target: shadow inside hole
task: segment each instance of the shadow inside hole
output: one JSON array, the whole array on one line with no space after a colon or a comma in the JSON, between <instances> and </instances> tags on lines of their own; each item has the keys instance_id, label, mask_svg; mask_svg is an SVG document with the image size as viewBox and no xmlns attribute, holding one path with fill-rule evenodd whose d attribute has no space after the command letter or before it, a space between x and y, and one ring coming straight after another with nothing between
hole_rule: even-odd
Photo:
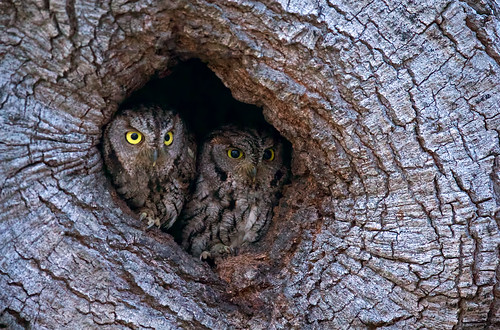
<instances>
[{"instance_id":1,"label":"shadow inside hole","mask_svg":"<svg viewBox=\"0 0 500 330\"><path fill-rule=\"evenodd\" d=\"M267 125L261 110L258 106L242 103L233 98L230 91L210 69L204 63L197 59L192 59L176 65L170 74L164 78L154 78L142 88L134 93L122 104L121 108L127 108L139 104L146 104L153 103L168 108L177 110L186 122L199 141L208 133L215 128L225 124L234 123L241 126L254 126Z\"/></svg>"}]
</instances>

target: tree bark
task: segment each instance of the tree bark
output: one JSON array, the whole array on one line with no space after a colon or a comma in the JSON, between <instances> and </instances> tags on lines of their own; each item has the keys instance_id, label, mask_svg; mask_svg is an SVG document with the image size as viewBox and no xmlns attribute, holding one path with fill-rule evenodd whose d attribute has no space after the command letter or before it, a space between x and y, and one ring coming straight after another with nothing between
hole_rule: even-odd
<instances>
[{"instance_id":1,"label":"tree bark","mask_svg":"<svg viewBox=\"0 0 500 330\"><path fill-rule=\"evenodd\" d=\"M500 196L500 9L497 1L439 1L423 2L274 0L192 1L74 1L33 1L3 0L0 4L0 211L0 323L11 328L238 328L476 328L500 326L499 250ZM202 58L230 89L236 99L263 107L264 116L293 144L293 179L276 210L271 229L255 250L227 260L214 269L186 254L166 232L142 230L138 220L115 194L104 175L100 149L102 129L122 101L156 74L164 73L180 59Z\"/></svg>"}]
</instances>

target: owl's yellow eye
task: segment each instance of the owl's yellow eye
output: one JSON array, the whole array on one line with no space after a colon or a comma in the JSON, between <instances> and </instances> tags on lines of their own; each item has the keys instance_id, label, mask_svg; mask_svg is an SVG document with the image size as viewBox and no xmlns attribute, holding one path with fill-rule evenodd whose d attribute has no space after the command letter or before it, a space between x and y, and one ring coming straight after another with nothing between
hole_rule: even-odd
<instances>
[{"instance_id":1,"label":"owl's yellow eye","mask_svg":"<svg viewBox=\"0 0 500 330\"><path fill-rule=\"evenodd\" d=\"M264 151L263 158L265 160L270 161L274 160L275 156L275 153L273 148L269 148Z\"/></svg>"},{"instance_id":2,"label":"owl's yellow eye","mask_svg":"<svg viewBox=\"0 0 500 330\"><path fill-rule=\"evenodd\" d=\"M126 133L126 139L129 143L134 145L137 144L142 141L142 135L140 132L136 131L130 131Z\"/></svg>"},{"instance_id":3,"label":"owl's yellow eye","mask_svg":"<svg viewBox=\"0 0 500 330\"><path fill-rule=\"evenodd\" d=\"M229 148L227 152L228 157L234 159L239 159L243 157L243 152L241 150L234 148Z\"/></svg>"},{"instance_id":4,"label":"owl's yellow eye","mask_svg":"<svg viewBox=\"0 0 500 330\"><path fill-rule=\"evenodd\" d=\"M169 132L165 134L164 139L164 144L167 146L171 145L173 142L173 133L174 132L170 131Z\"/></svg>"}]
</instances>

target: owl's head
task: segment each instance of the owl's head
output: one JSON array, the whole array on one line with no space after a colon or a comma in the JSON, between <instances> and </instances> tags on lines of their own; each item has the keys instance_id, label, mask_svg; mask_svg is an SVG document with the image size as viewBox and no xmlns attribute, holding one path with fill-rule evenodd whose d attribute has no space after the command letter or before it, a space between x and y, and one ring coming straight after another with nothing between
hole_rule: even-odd
<instances>
[{"instance_id":1,"label":"owl's head","mask_svg":"<svg viewBox=\"0 0 500 330\"><path fill-rule=\"evenodd\" d=\"M189 153L194 154L194 150L185 150L185 148L189 148L185 142L186 135L184 123L181 119L175 112L161 108L157 106L140 106L136 108L126 110L117 115L109 125L105 132L105 140L111 147L113 153L125 169L129 172L133 172L137 169L143 169L147 170L162 169L171 165L181 153Z\"/></svg>"},{"instance_id":2,"label":"owl's head","mask_svg":"<svg viewBox=\"0 0 500 330\"><path fill-rule=\"evenodd\" d=\"M284 146L281 138L278 133L269 128L240 128L233 126L225 126L209 135L207 142L204 146L204 162L214 163L214 172L222 181L226 181L228 178L237 184L256 187L269 186L273 185L273 182L279 181L286 173L282 173Z\"/></svg>"}]
</instances>

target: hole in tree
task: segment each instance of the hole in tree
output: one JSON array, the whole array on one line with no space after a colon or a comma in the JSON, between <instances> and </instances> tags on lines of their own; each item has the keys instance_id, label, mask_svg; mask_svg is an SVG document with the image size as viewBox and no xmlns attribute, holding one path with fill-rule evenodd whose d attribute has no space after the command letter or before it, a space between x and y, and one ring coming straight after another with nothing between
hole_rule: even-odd
<instances>
[{"instance_id":1,"label":"hole in tree","mask_svg":"<svg viewBox=\"0 0 500 330\"><path fill-rule=\"evenodd\" d=\"M122 104L120 108L125 109L141 104L154 104L163 107L177 110L196 137L200 147L204 137L214 129L227 124L235 124L243 127L247 126L260 127L267 124L262 113L262 109L254 105L242 103L232 97L231 92L211 70L204 63L196 58L177 64L164 78L155 77L142 88L134 92ZM183 226L179 220L168 231L175 239L177 243L181 243ZM290 165L291 144L283 138L285 145L284 162ZM264 239L264 232L259 240Z\"/></svg>"}]
</instances>

